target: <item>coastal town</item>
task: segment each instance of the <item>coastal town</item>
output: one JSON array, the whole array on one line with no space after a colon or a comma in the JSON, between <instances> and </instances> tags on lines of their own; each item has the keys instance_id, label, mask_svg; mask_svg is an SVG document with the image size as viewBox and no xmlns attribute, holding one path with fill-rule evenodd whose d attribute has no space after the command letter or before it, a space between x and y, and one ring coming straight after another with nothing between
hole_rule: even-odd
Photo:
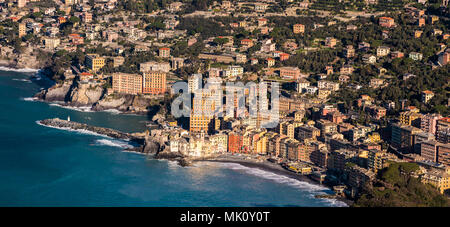
<instances>
[{"instance_id":1,"label":"coastal town","mask_svg":"<svg viewBox=\"0 0 450 227\"><path fill-rule=\"evenodd\" d=\"M432 1L370 0L361 1L289 0L216 0L188 0L184 1L132 0L0 0L0 65L7 67L41 69L39 74L53 81L52 86L41 90L35 97L39 100L98 111L114 109L124 113L142 114L150 116L146 132L132 136L143 140L139 152L155 154L158 158L177 159L183 166L201 160L226 161L265 165L328 186L336 192L334 196L353 200L357 206L449 206L450 174L450 47L450 13L447 0ZM404 199L406 188L423 192L433 198ZM181 106L189 115L173 116L174 108ZM252 106L278 111L253 113ZM379 202L391 195L399 201L390 203ZM274 87L279 88L279 99L273 103ZM276 119L276 126L264 126L271 119ZM179 89L179 83L186 84L186 89ZM219 111L228 114L206 114ZM57 124L68 124L57 119Z\"/></svg>"}]
</instances>

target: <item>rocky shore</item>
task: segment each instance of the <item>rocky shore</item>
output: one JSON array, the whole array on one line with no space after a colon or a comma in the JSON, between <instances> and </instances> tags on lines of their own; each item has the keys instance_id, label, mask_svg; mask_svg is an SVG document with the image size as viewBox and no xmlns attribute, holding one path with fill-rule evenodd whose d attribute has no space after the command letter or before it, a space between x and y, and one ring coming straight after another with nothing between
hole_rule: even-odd
<instances>
[{"instance_id":1,"label":"rocky shore","mask_svg":"<svg viewBox=\"0 0 450 227\"><path fill-rule=\"evenodd\" d=\"M76 80L71 81L66 81L63 83L58 83L46 89L44 89L37 93L34 97L41 101L48 102L57 102L63 106L78 107L83 107L93 111L117 110L122 113L142 114L146 114L149 112L154 112L156 107L151 105L152 101L155 98L145 96L124 94L106 94L106 90L102 85L98 84L83 83Z\"/></svg>"}]
</instances>

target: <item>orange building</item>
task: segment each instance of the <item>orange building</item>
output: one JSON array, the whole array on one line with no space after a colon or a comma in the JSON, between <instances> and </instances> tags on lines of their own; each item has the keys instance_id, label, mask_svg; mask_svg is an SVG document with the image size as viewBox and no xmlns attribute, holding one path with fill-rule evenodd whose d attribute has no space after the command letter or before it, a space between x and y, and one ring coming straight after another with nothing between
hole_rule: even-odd
<instances>
[{"instance_id":1,"label":"orange building","mask_svg":"<svg viewBox=\"0 0 450 227\"><path fill-rule=\"evenodd\" d=\"M404 53L398 51L395 51L390 53L391 54L391 58L393 59L396 58L400 58L404 57Z\"/></svg>"},{"instance_id":2,"label":"orange building","mask_svg":"<svg viewBox=\"0 0 450 227\"><path fill-rule=\"evenodd\" d=\"M241 45L247 47L248 47L248 48L253 46L253 41L250 39L244 39L242 40L241 41Z\"/></svg>"},{"instance_id":3,"label":"orange building","mask_svg":"<svg viewBox=\"0 0 450 227\"><path fill-rule=\"evenodd\" d=\"M84 42L84 38L82 37L78 34L69 34L69 39L72 43L72 44L76 45L83 44Z\"/></svg>"},{"instance_id":4,"label":"orange building","mask_svg":"<svg viewBox=\"0 0 450 227\"><path fill-rule=\"evenodd\" d=\"M241 153L243 146L243 138L242 134L237 133L233 132L230 132L228 135L228 152L235 153Z\"/></svg>"},{"instance_id":5,"label":"orange building","mask_svg":"<svg viewBox=\"0 0 450 227\"><path fill-rule=\"evenodd\" d=\"M289 54L285 53L280 53L279 59L282 61L288 60L290 56Z\"/></svg>"},{"instance_id":6,"label":"orange building","mask_svg":"<svg viewBox=\"0 0 450 227\"><path fill-rule=\"evenodd\" d=\"M164 94L166 91L166 73L164 72L154 71L150 71L148 72L144 72L143 75L143 85L142 92L145 94L154 94L152 95Z\"/></svg>"},{"instance_id":7,"label":"orange building","mask_svg":"<svg viewBox=\"0 0 450 227\"><path fill-rule=\"evenodd\" d=\"M159 51L159 57L167 58L170 57L170 48L167 48L163 47L165 48L160 48Z\"/></svg>"},{"instance_id":8,"label":"orange building","mask_svg":"<svg viewBox=\"0 0 450 227\"><path fill-rule=\"evenodd\" d=\"M383 27L387 27L389 28L394 26L395 24L394 19L390 17L380 17L379 20L379 25Z\"/></svg>"},{"instance_id":9,"label":"orange building","mask_svg":"<svg viewBox=\"0 0 450 227\"><path fill-rule=\"evenodd\" d=\"M296 67L282 67L279 69L280 77L288 79L292 79L297 80L300 76L300 69Z\"/></svg>"},{"instance_id":10,"label":"orange building","mask_svg":"<svg viewBox=\"0 0 450 227\"><path fill-rule=\"evenodd\" d=\"M62 24L66 22L67 21L65 17L58 17L58 20L59 24Z\"/></svg>"},{"instance_id":11,"label":"orange building","mask_svg":"<svg viewBox=\"0 0 450 227\"><path fill-rule=\"evenodd\" d=\"M296 24L294 25L293 26L293 33L297 34L300 33L304 33L305 29L305 26L302 24Z\"/></svg>"},{"instance_id":12,"label":"orange building","mask_svg":"<svg viewBox=\"0 0 450 227\"><path fill-rule=\"evenodd\" d=\"M142 75L136 74L118 73L114 73L112 77L113 78L112 83L113 91L115 92L129 94L138 94L142 93L142 83L143 79Z\"/></svg>"},{"instance_id":13,"label":"orange building","mask_svg":"<svg viewBox=\"0 0 450 227\"><path fill-rule=\"evenodd\" d=\"M425 18L419 18L418 21L418 26L421 27L425 25Z\"/></svg>"}]
</instances>

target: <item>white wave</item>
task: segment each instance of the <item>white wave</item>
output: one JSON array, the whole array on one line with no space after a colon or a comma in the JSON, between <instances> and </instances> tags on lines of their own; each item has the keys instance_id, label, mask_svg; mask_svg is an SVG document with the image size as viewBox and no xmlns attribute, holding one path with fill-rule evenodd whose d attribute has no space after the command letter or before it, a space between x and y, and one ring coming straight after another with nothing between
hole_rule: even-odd
<instances>
[{"instance_id":1,"label":"white wave","mask_svg":"<svg viewBox=\"0 0 450 227\"><path fill-rule=\"evenodd\" d=\"M171 169L176 169L181 167L178 165L178 161L168 160L167 159L168 163L168 167Z\"/></svg>"},{"instance_id":2,"label":"white wave","mask_svg":"<svg viewBox=\"0 0 450 227\"><path fill-rule=\"evenodd\" d=\"M316 194L323 194L323 192L329 190L328 188L319 185L311 184L312 183L302 181L282 175L263 170L256 168L252 168L244 166L240 164L234 163L221 163L217 163L222 167L227 168L238 171L241 171L247 174L252 175L274 181L281 184L285 184L303 191L307 191L312 199ZM321 200L327 201L333 206L348 206L344 202L334 199L321 198Z\"/></svg>"},{"instance_id":3,"label":"white wave","mask_svg":"<svg viewBox=\"0 0 450 227\"><path fill-rule=\"evenodd\" d=\"M19 79L15 78L11 80L24 82L31 83L31 81L27 79Z\"/></svg>"},{"instance_id":4,"label":"white wave","mask_svg":"<svg viewBox=\"0 0 450 227\"><path fill-rule=\"evenodd\" d=\"M19 69L13 68L8 67L0 66L0 70L3 71L9 71L20 72L31 73L35 73L39 71L39 69L23 68Z\"/></svg>"},{"instance_id":5,"label":"white wave","mask_svg":"<svg viewBox=\"0 0 450 227\"><path fill-rule=\"evenodd\" d=\"M113 114L121 114L122 112L116 109L108 109L101 111L103 112L107 112Z\"/></svg>"},{"instance_id":6,"label":"white wave","mask_svg":"<svg viewBox=\"0 0 450 227\"><path fill-rule=\"evenodd\" d=\"M111 137L94 132L88 130L82 129L74 129L67 127L59 127L42 124L39 120L35 122L38 123L36 124L46 127L53 128L63 130L74 132L81 133L79 134L84 134L98 136L109 138L111 138Z\"/></svg>"},{"instance_id":7,"label":"white wave","mask_svg":"<svg viewBox=\"0 0 450 227\"><path fill-rule=\"evenodd\" d=\"M21 99L24 101L36 101L39 99L35 97L26 97Z\"/></svg>"},{"instance_id":8,"label":"white wave","mask_svg":"<svg viewBox=\"0 0 450 227\"><path fill-rule=\"evenodd\" d=\"M142 155L145 155L145 153L138 152L136 151L128 150L124 150L121 152L130 153Z\"/></svg>"},{"instance_id":9,"label":"white wave","mask_svg":"<svg viewBox=\"0 0 450 227\"><path fill-rule=\"evenodd\" d=\"M99 139L95 142L99 145L104 145L108 146L124 148L124 149L128 148L132 148L134 147L127 142L119 140L101 139Z\"/></svg>"},{"instance_id":10,"label":"white wave","mask_svg":"<svg viewBox=\"0 0 450 227\"><path fill-rule=\"evenodd\" d=\"M82 112L93 112L95 111L91 110L91 107L87 106L81 107L76 107L63 105L56 103L51 103L48 105L53 106L55 106L63 108L77 111Z\"/></svg>"}]
</instances>

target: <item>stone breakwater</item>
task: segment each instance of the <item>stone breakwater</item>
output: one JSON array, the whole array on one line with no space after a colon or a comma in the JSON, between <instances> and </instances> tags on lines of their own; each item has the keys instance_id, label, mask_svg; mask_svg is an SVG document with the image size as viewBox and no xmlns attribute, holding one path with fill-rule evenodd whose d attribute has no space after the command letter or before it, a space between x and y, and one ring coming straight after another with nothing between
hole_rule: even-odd
<instances>
[{"instance_id":1,"label":"stone breakwater","mask_svg":"<svg viewBox=\"0 0 450 227\"><path fill-rule=\"evenodd\" d=\"M177 161L180 166L189 166L195 160L206 160L209 158L194 158L178 152L170 152L169 146L169 141L163 136L157 134L150 135L146 133L126 133L113 129L88 125L83 123L69 121L57 118L45 119L37 122L46 126L63 129L80 130L87 131L112 138L134 142L136 146L132 148L128 148L124 150L148 155L158 159L163 159Z\"/></svg>"},{"instance_id":2,"label":"stone breakwater","mask_svg":"<svg viewBox=\"0 0 450 227\"><path fill-rule=\"evenodd\" d=\"M116 139L124 140L133 142L137 145L135 147L126 149L124 150L148 155L152 156L157 159L164 159L169 160L176 161L182 166L186 166L190 164L190 162L185 156L180 153L167 152L168 141L162 142L160 136L155 135L151 136L146 133L126 133L116 130L108 128L93 126L82 123L70 121L65 120L57 118L47 119L38 121L40 124L51 127L63 129L80 130L87 131L101 135L107 136Z\"/></svg>"},{"instance_id":3,"label":"stone breakwater","mask_svg":"<svg viewBox=\"0 0 450 227\"><path fill-rule=\"evenodd\" d=\"M94 126L89 125L77 122L70 121L64 120L57 118L47 119L39 121L40 124L47 126L59 128L68 128L74 130L85 130L102 135L110 137L116 139L125 140L135 142L140 145L143 145L145 141L145 136L134 133L126 133L113 129Z\"/></svg>"}]
</instances>

